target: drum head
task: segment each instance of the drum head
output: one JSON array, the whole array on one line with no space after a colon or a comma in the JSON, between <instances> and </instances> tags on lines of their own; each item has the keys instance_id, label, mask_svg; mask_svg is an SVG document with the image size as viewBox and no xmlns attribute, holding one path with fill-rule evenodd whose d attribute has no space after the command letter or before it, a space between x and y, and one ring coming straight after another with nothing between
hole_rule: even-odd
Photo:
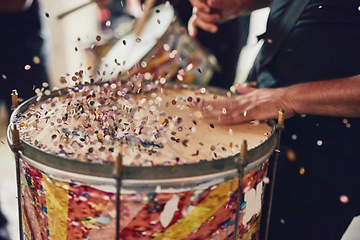
<instances>
[{"instance_id":1,"label":"drum head","mask_svg":"<svg viewBox=\"0 0 360 240\"><path fill-rule=\"evenodd\" d=\"M266 158L271 154L276 142L274 135L274 125L270 124L257 122L233 126L219 126L214 119L210 120L202 119L201 115L190 106L199 98L219 98L227 92L214 88L207 88L189 85L168 84L141 94L122 93L112 84L107 83L100 86L92 85L82 87L81 91L75 89L56 91L38 103L34 105L35 99L31 99L22 104L12 115L12 121L18 125L23 145L22 154L31 159L44 165L65 171L87 175L103 177L112 177L113 164L118 155L122 154L125 167L125 178L134 179L148 179L177 178L212 174L237 168L237 161L243 140L247 139L249 147L249 163ZM12 141L9 127L8 141ZM106 93L108 97L97 95Z\"/></svg>"}]
</instances>

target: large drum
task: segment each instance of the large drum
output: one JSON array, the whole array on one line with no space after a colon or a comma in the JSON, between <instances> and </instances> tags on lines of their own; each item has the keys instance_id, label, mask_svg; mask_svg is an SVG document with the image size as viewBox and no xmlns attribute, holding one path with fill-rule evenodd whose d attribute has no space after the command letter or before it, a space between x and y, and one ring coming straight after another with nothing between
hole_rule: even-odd
<instances>
[{"instance_id":1,"label":"large drum","mask_svg":"<svg viewBox=\"0 0 360 240\"><path fill-rule=\"evenodd\" d=\"M187 83L192 83L204 85L210 80L214 70L219 68L215 57L206 50L201 45L197 40L190 38L185 27L180 22L177 17L173 7L168 3L159 5L150 10L149 16L139 37L132 31L118 38L113 38L96 43L92 48L87 49L87 55L91 65L96 66L94 75L106 79L119 80L128 78L134 75L140 75L146 80L158 80L162 78L165 80L175 79L180 82Z\"/></svg>"},{"instance_id":2,"label":"large drum","mask_svg":"<svg viewBox=\"0 0 360 240\"><path fill-rule=\"evenodd\" d=\"M52 92L37 102L35 98L26 101L13 112L7 138L12 143L11 129L16 125L19 130L22 145L19 151L20 160L21 202L24 233L27 239L115 239L118 225L120 239L168 239L234 239L234 228L237 227L238 239L258 239L264 184L269 158L275 148L277 140L274 124L254 121L248 124L229 126L220 125L214 120L204 119L199 111L193 107L199 99L206 98L214 99L226 97L226 92L213 88L207 88L190 85L169 85L149 86L140 93L126 92L118 82L99 85L80 85L76 87ZM120 180L114 177L114 162L122 155L123 171ZM248 144L248 152L245 161L239 161L241 148L245 138ZM120 199L116 199L117 187L121 180ZM120 203L120 210L116 211L116 202ZM116 226L118 216L121 222ZM239 181L241 191L237 191ZM237 208L240 212L236 220ZM242 177L238 182L240 172Z\"/></svg>"}]
</instances>

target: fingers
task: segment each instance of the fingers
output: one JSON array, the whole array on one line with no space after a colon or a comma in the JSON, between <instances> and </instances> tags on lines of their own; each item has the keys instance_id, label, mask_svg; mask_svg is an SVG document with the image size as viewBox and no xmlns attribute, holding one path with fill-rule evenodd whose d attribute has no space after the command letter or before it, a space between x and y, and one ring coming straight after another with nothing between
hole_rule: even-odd
<instances>
[{"instance_id":1,"label":"fingers","mask_svg":"<svg viewBox=\"0 0 360 240\"><path fill-rule=\"evenodd\" d=\"M217 25L213 23L217 21L220 19L220 15L215 13L216 14L212 13L211 14L204 12L194 7L193 10L193 14L188 23L188 30L191 37L195 37L197 33L197 32L196 28L199 27L205 31L212 32L210 33L215 33L219 30L218 29Z\"/></svg>"},{"instance_id":2,"label":"fingers","mask_svg":"<svg viewBox=\"0 0 360 240\"><path fill-rule=\"evenodd\" d=\"M209 7L214 8L219 8L224 4L223 1L219 0L207 0L206 2Z\"/></svg>"},{"instance_id":3,"label":"fingers","mask_svg":"<svg viewBox=\"0 0 360 240\"><path fill-rule=\"evenodd\" d=\"M194 20L194 24L198 27L199 27L205 31L212 32L210 33L215 33L219 30L218 29L217 25L210 22L204 21L203 19L196 17Z\"/></svg>"},{"instance_id":4,"label":"fingers","mask_svg":"<svg viewBox=\"0 0 360 240\"><path fill-rule=\"evenodd\" d=\"M201 11L206 13L210 13L211 9L206 3L206 2L199 0L190 0L191 5L192 3L193 8L195 8Z\"/></svg>"},{"instance_id":5,"label":"fingers","mask_svg":"<svg viewBox=\"0 0 360 240\"><path fill-rule=\"evenodd\" d=\"M237 124L251 121L252 119L245 113L247 112L241 112L237 111L229 114L223 114L219 115L218 120L220 124L228 125L233 124Z\"/></svg>"},{"instance_id":6,"label":"fingers","mask_svg":"<svg viewBox=\"0 0 360 240\"><path fill-rule=\"evenodd\" d=\"M237 84L235 85L236 91L239 94L247 94L255 90L257 88L247 86L245 85Z\"/></svg>"},{"instance_id":7,"label":"fingers","mask_svg":"<svg viewBox=\"0 0 360 240\"><path fill-rule=\"evenodd\" d=\"M252 116L247 113L247 111L244 111L240 105L236 105L232 104L231 107L229 104L225 105L221 104L216 106L210 105L202 108L203 117L206 119L216 119L218 120L220 124L228 125L241 123L248 122L252 120L254 120ZM218 104L219 99L213 102L217 104Z\"/></svg>"},{"instance_id":8,"label":"fingers","mask_svg":"<svg viewBox=\"0 0 360 240\"><path fill-rule=\"evenodd\" d=\"M195 38L197 34L197 30L196 21L195 23L196 16L194 15L192 16L191 17L188 22L188 30L190 37Z\"/></svg>"}]
</instances>

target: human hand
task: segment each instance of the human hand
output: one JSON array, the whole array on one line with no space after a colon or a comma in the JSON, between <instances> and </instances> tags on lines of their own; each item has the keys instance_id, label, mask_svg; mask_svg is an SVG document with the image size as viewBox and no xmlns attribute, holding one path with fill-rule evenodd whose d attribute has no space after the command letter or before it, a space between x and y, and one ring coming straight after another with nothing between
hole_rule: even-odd
<instances>
[{"instance_id":1,"label":"human hand","mask_svg":"<svg viewBox=\"0 0 360 240\"><path fill-rule=\"evenodd\" d=\"M220 18L220 17L219 13L214 12L204 1L200 0L190 0L191 4L193 5L193 9L191 18L189 19L188 26L189 35L192 37L196 37L197 33L197 27L199 27L204 30L212 33L216 33L218 30L216 23Z\"/></svg>"},{"instance_id":2,"label":"human hand","mask_svg":"<svg viewBox=\"0 0 360 240\"><path fill-rule=\"evenodd\" d=\"M193 12L191 17L188 23L188 30L191 37L195 37L197 33L197 27L209 32L216 33L218 29L216 24L224 22L233 18L238 15L241 11L242 7L242 0L189 0L193 6Z\"/></svg>"},{"instance_id":3,"label":"human hand","mask_svg":"<svg viewBox=\"0 0 360 240\"><path fill-rule=\"evenodd\" d=\"M287 90L284 88L276 88L272 89L268 88L259 89L237 85L235 90L241 95L229 98L210 100L201 100L199 106L202 109L204 118L210 118L216 116L220 124L234 124L246 122L250 122L252 120L267 120L273 118L277 118L279 110L284 110L285 118L289 118L295 114L293 103L290 97L288 97Z\"/></svg>"}]
</instances>

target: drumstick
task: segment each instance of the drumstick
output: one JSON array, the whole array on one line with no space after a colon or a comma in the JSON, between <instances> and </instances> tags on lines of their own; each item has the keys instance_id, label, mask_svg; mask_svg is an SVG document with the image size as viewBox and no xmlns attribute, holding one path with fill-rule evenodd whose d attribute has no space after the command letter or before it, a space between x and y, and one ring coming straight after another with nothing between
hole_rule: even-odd
<instances>
[{"instance_id":1,"label":"drumstick","mask_svg":"<svg viewBox=\"0 0 360 240\"><path fill-rule=\"evenodd\" d=\"M143 16L138 20L134 29L135 36L138 37L141 33L148 17L150 10L153 7L155 0L146 0L145 3L145 7Z\"/></svg>"},{"instance_id":2,"label":"drumstick","mask_svg":"<svg viewBox=\"0 0 360 240\"><path fill-rule=\"evenodd\" d=\"M70 14L90 4L96 1L94 0L92 0L88 2L78 6L79 7L76 7L67 11L62 13L63 14L61 14L56 17L60 20L69 14Z\"/></svg>"}]
</instances>

